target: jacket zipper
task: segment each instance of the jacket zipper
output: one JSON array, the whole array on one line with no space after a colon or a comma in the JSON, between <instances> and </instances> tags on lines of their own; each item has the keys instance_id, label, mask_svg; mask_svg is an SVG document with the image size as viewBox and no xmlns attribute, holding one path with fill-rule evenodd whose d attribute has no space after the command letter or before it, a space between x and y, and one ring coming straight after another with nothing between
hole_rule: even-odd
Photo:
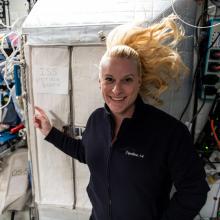
<instances>
[{"instance_id":1,"label":"jacket zipper","mask_svg":"<svg viewBox=\"0 0 220 220\"><path fill-rule=\"evenodd\" d=\"M109 201L108 207L109 205L109 219L111 220L112 218L112 210L110 209L112 209L111 205L112 207L111 195L110 180L110 162L112 151L112 143L110 146L110 151L108 157L107 172L108 188L108 196L109 200L108 203Z\"/></svg>"},{"instance_id":2,"label":"jacket zipper","mask_svg":"<svg viewBox=\"0 0 220 220\"><path fill-rule=\"evenodd\" d=\"M109 210L109 220L112 220L112 204L111 195L110 178L110 162L112 154L113 147L112 138L113 136L114 138L114 124L113 117L112 119L110 115L109 119L110 123L110 146L109 144L110 148L108 157L107 168L107 178L108 184L107 182L108 186L108 200L109 198L108 204L109 202L108 206Z\"/></svg>"}]
</instances>

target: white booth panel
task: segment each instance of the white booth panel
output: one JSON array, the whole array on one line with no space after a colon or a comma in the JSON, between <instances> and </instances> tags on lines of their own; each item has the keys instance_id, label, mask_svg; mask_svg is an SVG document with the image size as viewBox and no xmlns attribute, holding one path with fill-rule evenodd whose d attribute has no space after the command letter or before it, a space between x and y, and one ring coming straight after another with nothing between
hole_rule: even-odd
<instances>
[{"instance_id":1,"label":"white booth panel","mask_svg":"<svg viewBox=\"0 0 220 220\"><path fill-rule=\"evenodd\" d=\"M74 47L72 54L72 76L73 92L74 114L74 122L75 126L85 126L89 116L94 110L100 107L103 107L104 102L100 91L98 79L99 77L99 63L101 58L105 51L105 46L85 46L83 47Z\"/></svg>"},{"instance_id":2,"label":"white booth panel","mask_svg":"<svg viewBox=\"0 0 220 220\"><path fill-rule=\"evenodd\" d=\"M3 171L0 172L0 215L3 211L8 210L22 210L25 205L25 202L28 197L27 193L28 187L28 154L27 149L19 149L15 151L9 156L4 160L4 167Z\"/></svg>"},{"instance_id":3,"label":"white booth panel","mask_svg":"<svg viewBox=\"0 0 220 220\"><path fill-rule=\"evenodd\" d=\"M70 100L68 87L69 83L69 51L68 47L34 47L29 50L31 54L30 67L31 76L29 88L32 94L31 105L33 112L33 106L38 106L44 109L55 126L60 129L69 123L70 105ZM32 158L32 163L35 188L35 199L38 204L51 204L59 206L72 208L74 203L73 176L72 158L66 155L45 141L43 135L38 131L31 129L30 138L32 143L30 147ZM34 125L30 121L30 127Z\"/></svg>"}]
</instances>

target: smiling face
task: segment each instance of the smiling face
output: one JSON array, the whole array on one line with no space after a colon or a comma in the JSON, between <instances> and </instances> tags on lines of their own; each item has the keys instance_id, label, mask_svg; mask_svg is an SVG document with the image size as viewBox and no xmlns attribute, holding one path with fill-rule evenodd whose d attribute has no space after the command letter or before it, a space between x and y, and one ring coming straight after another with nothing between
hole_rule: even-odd
<instances>
[{"instance_id":1,"label":"smiling face","mask_svg":"<svg viewBox=\"0 0 220 220\"><path fill-rule=\"evenodd\" d=\"M141 83L141 78L138 72L137 64L134 60L130 58L111 57L107 57L103 59L100 65L100 77L99 81L102 94L105 101L108 106L115 117L120 117L124 118L127 117L131 117L134 111L134 103L137 97Z\"/></svg>"}]
</instances>

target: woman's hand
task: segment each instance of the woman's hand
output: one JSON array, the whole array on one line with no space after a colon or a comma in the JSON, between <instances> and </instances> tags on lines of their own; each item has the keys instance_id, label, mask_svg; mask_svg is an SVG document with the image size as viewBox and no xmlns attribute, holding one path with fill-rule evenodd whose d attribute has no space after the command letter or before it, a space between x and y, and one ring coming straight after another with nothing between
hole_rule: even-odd
<instances>
[{"instance_id":1,"label":"woman's hand","mask_svg":"<svg viewBox=\"0 0 220 220\"><path fill-rule=\"evenodd\" d=\"M52 128L52 126L49 119L43 109L39 108L40 107L35 106L35 109L37 113L34 116L34 126L39 129L44 136L47 136Z\"/></svg>"}]
</instances>

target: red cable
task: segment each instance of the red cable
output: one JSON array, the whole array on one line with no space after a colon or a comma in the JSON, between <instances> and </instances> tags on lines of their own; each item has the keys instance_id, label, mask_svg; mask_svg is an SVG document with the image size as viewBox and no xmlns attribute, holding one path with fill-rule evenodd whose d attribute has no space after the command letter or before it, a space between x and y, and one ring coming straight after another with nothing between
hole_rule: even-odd
<instances>
[{"instance_id":1,"label":"red cable","mask_svg":"<svg viewBox=\"0 0 220 220\"><path fill-rule=\"evenodd\" d=\"M213 133L215 139L217 143L218 148L220 149L220 141L217 136L214 125L214 121L215 120L211 119L211 129Z\"/></svg>"}]
</instances>

